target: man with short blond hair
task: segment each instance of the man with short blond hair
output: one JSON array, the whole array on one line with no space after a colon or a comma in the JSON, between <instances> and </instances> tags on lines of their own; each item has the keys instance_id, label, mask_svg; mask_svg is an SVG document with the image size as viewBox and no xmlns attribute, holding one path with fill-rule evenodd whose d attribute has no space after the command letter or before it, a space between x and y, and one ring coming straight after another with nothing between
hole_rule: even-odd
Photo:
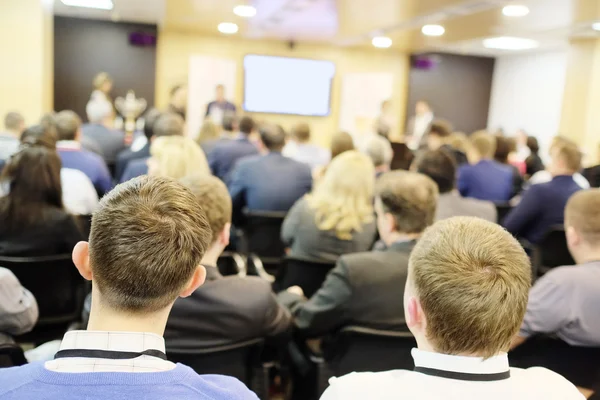
<instances>
[{"instance_id":1,"label":"man with short blond hair","mask_svg":"<svg viewBox=\"0 0 600 400\"><path fill-rule=\"evenodd\" d=\"M277 336L288 332L292 322L289 312L277 303L269 282L257 277L222 276L217 267L218 260L229 241L232 211L232 203L225 184L216 177L207 174L189 176L180 181L189 188L196 198L197 206L205 210L211 233L210 244L201 262L206 270L206 283L188 297L177 300L170 314L165 333L167 349L181 353L191 350L208 349L218 346L229 345L252 339Z\"/></svg>"},{"instance_id":2,"label":"man with short blond hair","mask_svg":"<svg viewBox=\"0 0 600 400\"><path fill-rule=\"evenodd\" d=\"M311 170L320 167L325 166L331 160L331 154L327 149L311 143L311 129L309 123L299 123L292 128L291 132L291 136L283 150L282 153L285 156L306 164L310 166Z\"/></svg>"},{"instance_id":3,"label":"man with short blond hair","mask_svg":"<svg viewBox=\"0 0 600 400\"><path fill-rule=\"evenodd\" d=\"M415 363L414 371L395 370L389 372L352 374L332 380L331 385L321 399L326 400L415 398L428 400L441 399L463 400L476 399L551 399L555 400L584 399L571 383L551 371L539 368L524 370L509 368L507 352L513 337L518 330L527 305L531 271L528 257L517 241L496 224L470 217L455 217L437 223L425 231L411 253L404 299L406 323L415 337L419 348L412 352Z\"/></svg>"}]
</instances>

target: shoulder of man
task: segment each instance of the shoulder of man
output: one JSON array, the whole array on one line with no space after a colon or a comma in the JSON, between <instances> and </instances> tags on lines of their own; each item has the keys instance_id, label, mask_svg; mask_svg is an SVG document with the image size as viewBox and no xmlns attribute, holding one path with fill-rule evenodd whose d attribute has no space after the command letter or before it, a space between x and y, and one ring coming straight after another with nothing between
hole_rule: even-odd
<instances>
[{"instance_id":1,"label":"shoulder of man","mask_svg":"<svg viewBox=\"0 0 600 400\"><path fill-rule=\"evenodd\" d=\"M384 393L389 394L391 391L402 390L402 378L408 378L414 372L405 370L393 370L395 371L377 372L363 372L359 373L355 372L349 374L341 377L334 377L329 380L330 386L323 395L322 400L362 399L370 398L379 394Z\"/></svg>"},{"instance_id":2,"label":"shoulder of man","mask_svg":"<svg viewBox=\"0 0 600 400\"><path fill-rule=\"evenodd\" d=\"M195 391L204 396L207 396L202 398L237 400L258 400L256 394L249 390L242 382L235 378L229 376L219 375L199 375L192 371L195 374L194 379L184 382L187 386L195 389Z\"/></svg>"},{"instance_id":3,"label":"shoulder of man","mask_svg":"<svg viewBox=\"0 0 600 400\"><path fill-rule=\"evenodd\" d=\"M33 363L22 366L4 369L0 370L0 398L4 398L5 395L11 394L15 394L19 392L28 393L27 386L35 382L36 382L36 370L44 367L39 363ZM21 398L28 398L26 395ZM20 398L19 396L14 398Z\"/></svg>"},{"instance_id":4,"label":"shoulder of man","mask_svg":"<svg viewBox=\"0 0 600 400\"><path fill-rule=\"evenodd\" d=\"M539 389L540 398L555 400L583 400L584 397L574 385L562 376L548 369L541 367L534 367L526 369L511 368L511 380L515 380L520 387L521 381L523 386L533 387Z\"/></svg>"}]
</instances>

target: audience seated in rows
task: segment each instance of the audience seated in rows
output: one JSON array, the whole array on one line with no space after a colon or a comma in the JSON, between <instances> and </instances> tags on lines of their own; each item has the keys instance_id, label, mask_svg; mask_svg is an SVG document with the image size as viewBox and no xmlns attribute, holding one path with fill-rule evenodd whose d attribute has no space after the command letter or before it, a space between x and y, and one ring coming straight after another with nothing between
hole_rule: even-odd
<instances>
[{"instance_id":1,"label":"audience seated in rows","mask_svg":"<svg viewBox=\"0 0 600 400\"><path fill-rule=\"evenodd\" d=\"M530 177L537 173L537 172L542 171L546 168L539 154L539 150L540 150L537 138L528 135L527 140L527 147L529 148L530 152L529 156L525 159L526 169L526 177Z\"/></svg>"},{"instance_id":2,"label":"audience seated in rows","mask_svg":"<svg viewBox=\"0 0 600 400\"><path fill-rule=\"evenodd\" d=\"M467 154L470 147L470 143L467 135L463 132L453 132L446 140L446 146L448 146L453 150L453 154L458 167L469 163L468 159Z\"/></svg>"},{"instance_id":3,"label":"audience seated in rows","mask_svg":"<svg viewBox=\"0 0 600 400\"><path fill-rule=\"evenodd\" d=\"M457 164L460 165L468 163L466 153L450 144L452 135L451 130L451 125L445 121L440 120L431 124L427 138L427 149L432 150L442 149L451 154Z\"/></svg>"},{"instance_id":4,"label":"audience seated in rows","mask_svg":"<svg viewBox=\"0 0 600 400\"><path fill-rule=\"evenodd\" d=\"M368 157L356 151L347 151L333 159L320 182L315 186L311 193L298 200L290 210L283 223L281 233L282 241L291 248L288 255L309 261L336 262L340 255L368 250L374 242L376 227L373 216L373 197L375 174L373 164Z\"/></svg>"},{"instance_id":5,"label":"audience seated in rows","mask_svg":"<svg viewBox=\"0 0 600 400\"><path fill-rule=\"evenodd\" d=\"M248 156L257 155L259 152L255 145L248 139L255 129L255 124L252 118L248 117L242 117L239 123L239 129L240 131L234 139L221 141L217 143L207 156L212 173L217 177L225 182L228 182L232 170L238 160Z\"/></svg>"},{"instance_id":6,"label":"audience seated in rows","mask_svg":"<svg viewBox=\"0 0 600 400\"><path fill-rule=\"evenodd\" d=\"M111 103L100 101L91 101L87 104L86 111L89 122L81 127L82 137L97 143L101 150L105 162L109 165L114 165L116 161L118 154L125 149L125 136L123 132L111 128L114 118L114 111Z\"/></svg>"},{"instance_id":7,"label":"audience seated in rows","mask_svg":"<svg viewBox=\"0 0 600 400\"><path fill-rule=\"evenodd\" d=\"M0 133L0 160L6 160L18 150L20 141L21 134L26 129L25 121L22 115L16 112L8 112L4 118L4 131Z\"/></svg>"},{"instance_id":8,"label":"audience seated in rows","mask_svg":"<svg viewBox=\"0 0 600 400\"><path fill-rule=\"evenodd\" d=\"M37 321L39 313L36 300L30 291L26 289L22 286L17 278L10 270L0 267L0 345L13 342L12 336L27 333L33 328Z\"/></svg>"},{"instance_id":9,"label":"audience seated in rows","mask_svg":"<svg viewBox=\"0 0 600 400\"><path fill-rule=\"evenodd\" d=\"M370 158L374 165L376 179L386 172L390 171L391 162L394 155L392 147L389 141L380 135L369 135L363 142L360 150Z\"/></svg>"},{"instance_id":10,"label":"audience seated in rows","mask_svg":"<svg viewBox=\"0 0 600 400\"><path fill-rule=\"evenodd\" d=\"M330 151L331 157L330 162L339 155L347 151L355 150L354 140L350 134L346 132L339 132L334 134L331 140ZM324 175L327 169L328 164L323 167L318 167L313 170L313 177L317 180L321 179Z\"/></svg>"},{"instance_id":11,"label":"audience seated in rows","mask_svg":"<svg viewBox=\"0 0 600 400\"><path fill-rule=\"evenodd\" d=\"M56 127L58 134L58 138L57 149L64 167L79 170L86 174L92 182L97 192L101 196L110 190L112 186L112 180L109 171L105 162L100 156L94 153L83 149L81 143L81 119L73 111L67 110L58 113L55 118Z\"/></svg>"},{"instance_id":12,"label":"audience seated in rows","mask_svg":"<svg viewBox=\"0 0 600 400\"><path fill-rule=\"evenodd\" d=\"M241 215L243 210L254 211L288 211L297 200L310 191L312 184L312 178L311 171L308 165L283 156L281 152L285 144L285 133L281 127L273 125L265 125L259 128L260 141L267 154L246 157L238 161L232 172L229 187L229 192L233 201L233 213L236 218Z\"/></svg>"},{"instance_id":13,"label":"audience seated in rows","mask_svg":"<svg viewBox=\"0 0 600 400\"><path fill-rule=\"evenodd\" d=\"M384 174L377 183L377 193L375 201L375 209L377 216L377 225L380 236L387 246L385 251L362 252L340 256L335 267L329 274L319 291L309 300L305 299L300 287L292 287L279 294L280 301L290 308L295 318L295 323L298 329L305 334L314 336L332 333L344 325L356 325L377 329L407 331L399 289L405 287L408 268L408 261L410 253L424 229L433 223L438 192L434 182L424 175L402 171L395 171Z\"/></svg>"},{"instance_id":14,"label":"audience seated in rows","mask_svg":"<svg viewBox=\"0 0 600 400\"><path fill-rule=\"evenodd\" d=\"M499 226L476 218L456 217L436 223L423 234L412 251L408 265L408 276L404 294L404 312L406 323L416 339L418 346L412 353L415 364L414 371L399 370L376 373L353 373L331 381L331 385L322 396L322 400L345 400L373 398L384 399L406 398L435 399L549 399L562 400L583 398L574 385L559 375L542 368L523 369L509 368L507 352L513 337L519 329L527 304L531 270L528 258L520 244ZM400 293L404 286L396 285L397 294L389 302L402 302Z\"/></svg>"},{"instance_id":15,"label":"audience seated in rows","mask_svg":"<svg viewBox=\"0 0 600 400\"><path fill-rule=\"evenodd\" d=\"M175 302L168 319L165 335L167 349L180 353L191 350L199 350L233 344L251 339L276 336L287 332L291 325L291 317L288 311L278 304L268 282L258 277L221 276L217 267L217 260L229 242L232 206L230 197L224 184L218 179L208 174L188 176L180 181L196 195L197 206L205 211L211 231L211 242L201 261L206 271L206 282L186 298L180 298Z\"/></svg>"},{"instance_id":16,"label":"audience seated in rows","mask_svg":"<svg viewBox=\"0 0 600 400\"><path fill-rule=\"evenodd\" d=\"M209 168L204 154L201 149L191 138L179 135L171 135L158 137L153 140L151 147L151 156L147 162L149 175L167 177L175 179L179 179L191 174L202 173L209 173ZM180 116L172 115L178 119Z\"/></svg>"},{"instance_id":17,"label":"audience seated in rows","mask_svg":"<svg viewBox=\"0 0 600 400\"><path fill-rule=\"evenodd\" d=\"M523 189L524 180L520 170L517 166L512 164L509 160L510 156L516 152L516 141L513 139L498 135L495 136L496 142L496 149L494 155L494 160L510 168L513 174L512 185L512 197L518 195ZM524 161L520 163L524 165ZM523 174L525 171L523 168Z\"/></svg>"},{"instance_id":18,"label":"audience seated in rows","mask_svg":"<svg viewBox=\"0 0 600 400\"><path fill-rule=\"evenodd\" d=\"M20 150L11 157L0 178L0 182L7 182L9 186L8 194L0 198L0 256L25 256L30 257L62 254L69 253L77 243L84 238L74 219L63 207L60 171L61 167L60 158L55 149L36 143L26 142Z\"/></svg>"},{"instance_id":19,"label":"audience seated in rows","mask_svg":"<svg viewBox=\"0 0 600 400\"><path fill-rule=\"evenodd\" d=\"M529 185L541 184L550 182L553 178L552 174L547 167L546 169L538 172L531 176L528 182ZM579 172L576 172L573 176L573 178L578 185L583 189L590 189L590 184L586 178ZM567 144L577 145L573 141L562 136L555 136L552 141L549 151L551 153L553 148L557 145L568 143Z\"/></svg>"},{"instance_id":20,"label":"audience seated in rows","mask_svg":"<svg viewBox=\"0 0 600 400\"><path fill-rule=\"evenodd\" d=\"M506 217L503 222L503 226L516 237L526 239L529 243L537 244L553 225L561 225L564 221L564 210L570 196L582 188L574 181L573 176L581 167L582 154L575 144L566 142L553 146L551 152L551 162L547 169L553 176L553 180L547 183L532 185L524 192L520 202Z\"/></svg>"},{"instance_id":21,"label":"audience seated in rows","mask_svg":"<svg viewBox=\"0 0 600 400\"><path fill-rule=\"evenodd\" d=\"M329 163L331 155L327 150L317 145L311 144L311 130L309 124L305 123L300 123L293 127L291 133L291 137L288 141L282 152L284 156L288 157L300 162L307 164L313 170L318 167L323 167Z\"/></svg>"},{"instance_id":22,"label":"audience seated in rows","mask_svg":"<svg viewBox=\"0 0 600 400\"><path fill-rule=\"evenodd\" d=\"M422 153L416 159L413 170L428 176L437 184L439 191L439 196L435 220L437 221L457 216L468 216L481 218L490 222L497 222L497 211L495 206L492 202L470 198L466 198L462 197L456 188L456 163L452 155L445 150L441 148L434 151L430 150Z\"/></svg>"},{"instance_id":23,"label":"audience seated in rows","mask_svg":"<svg viewBox=\"0 0 600 400\"><path fill-rule=\"evenodd\" d=\"M153 136L154 128L155 123L161 115L160 111L154 108L146 112L144 116L144 135L146 138L146 143L141 148L136 151L130 148L123 150L117 157L115 168L115 181L120 181L129 163L134 160L142 159L146 159L150 157L150 150L151 140Z\"/></svg>"},{"instance_id":24,"label":"audience seated in rows","mask_svg":"<svg viewBox=\"0 0 600 400\"><path fill-rule=\"evenodd\" d=\"M513 171L511 167L500 163L493 159L496 148L496 138L485 131L480 131L473 134L470 138L470 148L469 157L470 165L464 165L459 168L458 177L458 188L462 196L497 202L506 202L512 198L513 194Z\"/></svg>"}]
</instances>

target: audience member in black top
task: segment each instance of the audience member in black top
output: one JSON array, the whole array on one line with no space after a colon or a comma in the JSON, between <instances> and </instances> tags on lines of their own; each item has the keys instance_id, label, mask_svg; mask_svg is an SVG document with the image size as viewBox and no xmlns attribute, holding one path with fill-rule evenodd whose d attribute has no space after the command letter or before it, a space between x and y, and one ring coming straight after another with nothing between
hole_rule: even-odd
<instances>
[{"instance_id":1,"label":"audience member in black top","mask_svg":"<svg viewBox=\"0 0 600 400\"><path fill-rule=\"evenodd\" d=\"M204 208L212 234L212 241L201 262L206 270L206 282L193 292L190 297L178 299L172 309L167 324L165 335L167 349L182 352L188 350L197 350L235 343L255 338L278 335L286 332L291 325L291 317L288 311L278 304L268 282L257 277L222 276L217 267L218 259L229 242L232 205L226 186L217 178L207 174L187 176L181 182L190 189L197 198L198 206Z\"/></svg>"},{"instance_id":2,"label":"audience member in black top","mask_svg":"<svg viewBox=\"0 0 600 400\"><path fill-rule=\"evenodd\" d=\"M532 136L527 136L527 146L530 150L530 155L525 159L526 167L526 176L530 177L536 173L545 169L544 163L539 155L539 147L538 140Z\"/></svg>"},{"instance_id":3,"label":"audience member in black top","mask_svg":"<svg viewBox=\"0 0 600 400\"><path fill-rule=\"evenodd\" d=\"M279 294L280 301L288 306L295 317L295 324L305 335L316 336L332 332L346 325L357 325L378 329L407 331L401 294L397 291L405 286L407 276L409 255L416 241L425 229L434 222L438 191L437 186L430 178L418 173L399 171L385 173L378 181L375 208L377 216L377 224L380 236L387 246L387 250L358 253L342 256L317 293L309 300L305 299L301 288L294 286Z\"/></svg>"},{"instance_id":4,"label":"audience member in black top","mask_svg":"<svg viewBox=\"0 0 600 400\"><path fill-rule=\"evenodd\" d=\"M524 181L517 167L509 163L509 154L516 152L516 142L514 139L501 136L495 136L496 140L496 148L494 156L495 160L500 163L508 166L512 168L513 174L513 196L519 194L522 190Z\"/></svg>"},{"instance_id":5,"label":"audience member in black top","mask_svg":"<svg viewBox=\"0 0 600 400\"><path fill-rule=\"evenodd\" d=\"M0 178L0 183L9 185L8 194L0 199L0 254L6 256L40 256L70 253L77 242L85 239L72 216L63 209L60 169L61 171L61 161L56 151L41 144L32 141L23 143L21 150L11 157Z\"/></svg>"}]
</instances>

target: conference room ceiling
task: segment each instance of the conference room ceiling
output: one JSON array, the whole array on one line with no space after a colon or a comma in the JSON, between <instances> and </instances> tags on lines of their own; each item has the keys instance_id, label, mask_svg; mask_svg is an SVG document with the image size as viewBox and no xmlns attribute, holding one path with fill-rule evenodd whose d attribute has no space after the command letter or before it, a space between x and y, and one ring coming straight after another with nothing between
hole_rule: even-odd
<instances>
[{"instance_id":1,"label":"conference room ceiling","mask_svg":"<svg viewBox=\"0 0 600 400\"><path fill-rule=\"evenodd\" d=\"M358 0L129 0L114 0L114 10L104 11L68 7L55 0L55 14L137 22L156 23L166 29L210 35L223 35L216 30L220 22L234 22L240 27L237 36L253 39L260 39L326 43L346 47L370 47L373 36L387 36L393 40L392 49L411 52L432 51L445 51L468 54L497 55L507 51L486 49L481 42L487 37L509 36L536 40L541 45L536 50L567 48L569 39L600 37L600 32L592 30L592 23L600 21L600 0ZM521 3L529 8L529 14L522 17L508 17L502 14L502 6ZM233 8L241 4L253 5L258 10L255 17L247 19L234 15ZM420 32L424 24L439 24L445 27L445 35L437 37L427 37Z\"/></svg>"}]
</instances>

